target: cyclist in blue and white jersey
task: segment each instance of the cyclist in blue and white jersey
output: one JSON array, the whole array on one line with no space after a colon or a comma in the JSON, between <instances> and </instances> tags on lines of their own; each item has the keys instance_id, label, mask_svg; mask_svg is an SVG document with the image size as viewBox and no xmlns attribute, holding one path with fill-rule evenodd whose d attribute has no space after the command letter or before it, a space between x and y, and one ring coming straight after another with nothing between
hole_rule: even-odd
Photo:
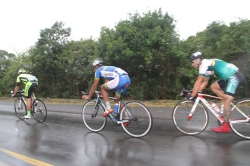
<instances>
[{"instance_id":1,"label":"cyclist in blue and white jersey","mask_svg":"<svg viewBox=\"0 0 250 166\"><path fill-rule=\"evenodd\" d=\"M194 98L197 94L199 90L203 90L208 84L208 81L211 76L215 76L219 78L219 80L213 83L210 87L213 92L218 96L222 98L223 98L222 102L224 106L224 121L222 125L216 128L211 128L215 132L222 133L226 133L230 132L229 120L231 117L231 105L230 103L234 100L234 96L238 87L244 84L245 77L244 79L244 77L239 70L234 64L228 63L222 60L216 59L203 59L203 56L201 52L197 52L193 54L192 54L190 58L190 59L194 68L199 68L199 75L194 85L192 94L189 94L185 97L189 100L193 100Z\"/></svg>"},{"instance_id":2,"label":"cyclist in blue and white jersey","mask_svg":"<svg viewBox=\"0 0 250 166\"><path fill-rule=\"evenodd\" d=\"M105 83L102 85L101 86L101 92L102 96L107 108L104 113L103 116L105 117L109 114L113 112L113 110L110 105L110 103L108 97L108 91L111 90L116 90L115 96L114 97L119 99L123 89L123 86L127 84L131 84L131 81L129 75L128 77L128 73L120 68L113 66L103 66L102 64L102 60L99 59L93 60L92 67L95 72L95 76L94 81L91 87L90 91L88 95L83 95L82 98L83 99L87 100L91 98L97 88L100 79L105 79Z\"/></svg>"}]
</instances>

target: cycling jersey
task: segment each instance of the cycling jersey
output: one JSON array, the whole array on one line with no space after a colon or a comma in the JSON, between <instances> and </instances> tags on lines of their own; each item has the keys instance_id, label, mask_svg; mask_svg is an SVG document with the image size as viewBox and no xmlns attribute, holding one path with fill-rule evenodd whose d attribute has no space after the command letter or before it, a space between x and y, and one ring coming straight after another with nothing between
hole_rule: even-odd
<instances>
[{"instance_id":1,"label":"cycling jersey","mask_svg":"<svg viewBox=\"0 0 250 166\"><path fill-rule=\"evenodd\" d=\"M26 85L28 81L29 82L36 83L38 84L38 80L35 76L28 74L20 74L17 78L16 82L19 86L20 82L21 82Z\"/></svg>"},{"instance_id":2,"label":"cycling jersey","mask_svg":"<svg viewBox=\"0 0 250 166\"><path fill-rule=\"evenodd\" d=\"M117 67L113 66L101 66L96 70L95 75L95 79L101 79L99 78L105 79L112 80L117 77L123 75L128 75L128 73L121 69Z\"/></svg>"},{"instance_id":3,"label":"cycling jersey","mask_svg":"<svg viewBox=\"0 0 250 166\"><path fill-rule=\"evenodd\" d=\"M96 70L95 75L95 79L105 79L110 80L104 84L105 87L110 90L117 90L116 93L119 97L120 96L122 92L124 94L127 92L122 88L127 84L131 84L131 81L129 77L127 72L126 72L120 68L113 66L101 66Z\"/></svg>"},{"instance_id":4,"label":"cycling jersey","mask_svg":"<svg viewBox=\"0 0 250 166\"><path fill-rule=\"evenodd\" d=\"M228 63L222 60L216 59L203 59L201 64L199 68L199 75L202 75L208 77L213 76L213 75L223 80L226 80L231 76L237 72L238 72L238 69L234 64Z\"/></svg>"},{"instance_id":5,"label":"cycling jersey","mask_svg":"<svg viewBox=\"0 0 250 166\"><path fill-rule=\"evenodd\" d=\"M34 76L29 74L21 74L17 77L16 84L18 87L21 82L24 84L25 84L24 95L28 98L30 98L32 94L37 87L38 83L38 79Z\"/></svg>"}]
</instances>

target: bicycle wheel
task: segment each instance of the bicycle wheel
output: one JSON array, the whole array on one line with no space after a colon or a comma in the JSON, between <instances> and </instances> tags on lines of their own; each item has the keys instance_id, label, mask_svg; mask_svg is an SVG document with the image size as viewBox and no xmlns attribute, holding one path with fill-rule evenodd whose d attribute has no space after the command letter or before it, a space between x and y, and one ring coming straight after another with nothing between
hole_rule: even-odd
<instances>
[{"instance_id":1,"label":"bicycle wheel","mask_svg":"<svg viewBox=\"0 0 250 166\"><path fill-rule=\"evenodd\" d=\"M195 135L200 133L203 131L204 131L208 124L209 117L207 111L202 104L198 103L197 107L194 112L191 118L188 118L190 112L194 104L193 102L183 100L185 101L180 101L174 108L172 114L173 122L176 128L181 132L188 135Z\"/></svg>"},{"instance_id":2,"label":"bicycle wheel","mask_svg":"<svg viewBox=\"0 0 250 166\"><path fill-rule=\"evenodd\" d=\"M103 117L104 108L99 104L95 107L96 101L89 101L85 103L82 109L82 118L85 125L88 129L94 132L98 132L102 130L105 126L107 122L107 118Z\"/></svg>"},{"instance_id":3,"label":"bicycle wheel","mask_svg":"<svg viewBox=\"0 0 250 166\"><path fill-rule=\"evenodd\" d=\"M124 129L126 133L133 137L142 137L149 133L152 127L152 117L150 112L146 106L145 107L142 103L135 101L131 101L133 102L128 102L122 110L120 116L120 120L129 120L129 122L121 123L122 128ZM125 116L126 114L126 118Z\"/></svg>"},{"instance_id":4,"label":"bicycle wheel","mask_svg":"<svg viewBox=\"0 0 250 166\"><path fill-rule=\"evenodd\" d=\"M233 132L237 135L241 137L246 139L250 139L250 121L246 122L241 122L238 120L244 120L247 118L242 115L243 114L249 117L250 119L250 99L244 99L237 102L236 107L242 111L242 114L235 108L232 109L232 113L230 121L230 125Z\"/></svg>"},{"instance_id":5,"label":"bicycle wheel","mask_svg":"<svg viewBox=\"0 0 250 166\"><path fill-rule=\"evenodd\" d=\"M32 112L31 112L34 118L39 122L40 122L40 123L45 121L47 116L47 111L46 106L42 100L40 99L35 99L32 104Z\"/></svg>"},{"instance_id":6,"label":"bicycle wheel","mask_svg":"<svg viewBox=\"0 0 250 166\"><path fill-rule=\"evenodd\" d=\"M16 115L19 119L23 120L23 118L27 113L27 111L26 106L24 102L21 98L22 97L18 97L14 102L14 107Z\"/></svg>"}]
</instances>

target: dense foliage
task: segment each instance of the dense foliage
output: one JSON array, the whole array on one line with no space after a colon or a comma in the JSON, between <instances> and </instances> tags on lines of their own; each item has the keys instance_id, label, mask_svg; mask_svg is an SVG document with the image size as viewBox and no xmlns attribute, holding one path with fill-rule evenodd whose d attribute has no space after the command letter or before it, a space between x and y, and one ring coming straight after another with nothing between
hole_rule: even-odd
<instances>
[{"instance_id":1,"label":"dense foliage","mask_svg":"<svg viewBox=\"0 0 250 166\"><path fill-rule=\"evenodd\" d=\"M239 89L238 97L250 97L250 91L249 83L250 79L249 55L250 49L250 20L240 20L237 22L232 22L229 26L221 22L213 22L207 26L205 30L185 40L180 40L178 34L175 30L175 20L166 13L164 15L160 9L157 11L149 12L142 15L135 13L134 15L130 14L128 20L122 20L113 28L102 27L99 38L96 42L93 38L77 41L69 40L71 33L71 28L65 28L63 22L56 22L50 27L40 31L40 37L36 43L28 50L22 53L15 55L0 49L0 95L5 96L14 88L18 69L24 68L39 78L39 86L37 90L37 94L42 97L63 98L79 98L81 90L88 91L93 81L94 74L90 66L93 59L100 56L104 61L104 65L111 65L120 67L128 72L132 80L132 84L130 89L127 94L127 97L143 100L162 99L174 99L178 98L179 92L183 87L192 87L197 77L197 71L191 65L189 58L192 52L202 51L206 58L215 58L222 59L237 65L246 77L245 86ZM212 77L211 82L217 79ZM208 87L206 91L211 92Z\"/></svg>"}]
</instances>

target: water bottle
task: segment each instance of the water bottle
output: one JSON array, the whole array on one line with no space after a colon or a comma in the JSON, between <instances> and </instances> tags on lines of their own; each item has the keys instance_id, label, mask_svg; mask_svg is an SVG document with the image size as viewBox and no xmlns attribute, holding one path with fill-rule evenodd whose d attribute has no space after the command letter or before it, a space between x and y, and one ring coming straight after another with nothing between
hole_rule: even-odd
<instances>
[{"instance_id":1,"label":"water bottle","mask_svg":"<svg viewBox=\"0 0 250 166\"><path fill-rule=\"evenodd\" d=\"M220 110L217 105L213 102L211 102L211 105L214 110L218 113L220 112Z\"/></svg>"},{"instance_id":2,"label":"water bottle","mask_svg":"<svg viewBox=\"0 0 250 166\"><path fill-rule=\"evenodd\" d=\"M118 103L116 103L113 109L114 109L114 114L117 114L118 112Z\"/></svg>"}]
</instances>

